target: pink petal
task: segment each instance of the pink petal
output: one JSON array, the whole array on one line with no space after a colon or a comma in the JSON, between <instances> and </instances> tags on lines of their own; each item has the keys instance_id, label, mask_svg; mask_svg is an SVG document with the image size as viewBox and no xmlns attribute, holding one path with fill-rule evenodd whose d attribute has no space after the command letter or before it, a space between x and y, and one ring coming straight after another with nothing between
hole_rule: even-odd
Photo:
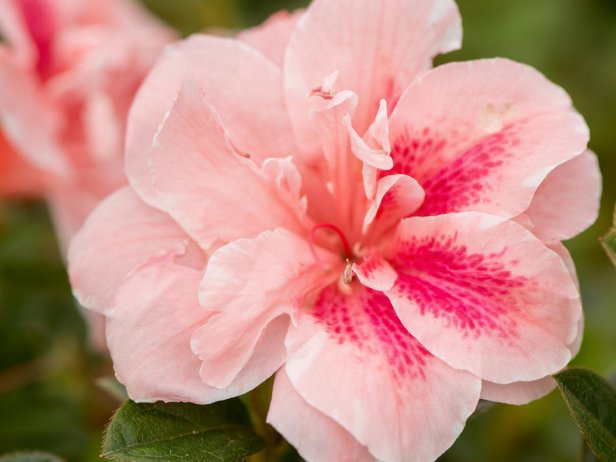
<instances>
[{"instance_id":1,"label":"pink petal","mask_svg":"<svg viewBox=\"0 0 616 462\"><path fill-rule=\"evenodd\" d=\"M342 121L345 116L353 114L357 106L357 95L349 91L342 91L337 93L323 109L312 111L311 116L312 122L316 128L318 137L321 142L323 156L327 162L327 166L315 165L315 185L309 198L309 203L311 215L321 222L342 222L346 224L345 228L352 228L349 212L351 208L350 204L358 201L356 180L358 173L359 163L354 160L349 148L349 137L348 132ZM323 187L324 182L327 187Z\"/></svg>"},{"instance_id":2,"label":"pink petal","mask_svg":"<svg viewBox=\"0 0 616 462\"><path fill-rule=\"evenodd\" d=\"M288 46L285 62L285 83L290 111L298 140L308 154L313 154L318 148L308 116L310 107L320 107L319 98L307 97L311 90L319 85L325 77L338 70L340 74L335 86L336 90L350 90L359 95L359 107L352 123L361 135L365 132L376 114L380 100L385 99L389 107L393 109L401 92L422 72L429 66L433 55L458 48L461 38L461 29L458 11L453 0L419 0L415 1L395 0L374 1L370 0L314 0L295 29Z\"/></svg>"},{"instance_id":3,"label":"pink petal","mask_svg":"<svg viewBox=\"0 0 616 462\"><path fill-rule=\"evenodd\" d=\"M251 383L245 387L247 391L272 375L282 364L285 358L284 339L287 332L290 318L294 316L306 293L318 285L326 273L318 265L305 240L284 229L263 232L253 239L240 239L218 249L211 256L199 292L201 305L209 311L219 312L195 332L192 338L192 350L202 359L201 376L206 384L219 388L228 387L245 368L252 367Z\"/></svg>"},{"instance_id":4,"label":"pink petal","mask_svg":"<svg viewBox=\"0 0 616 462\"><path fill-rule=\"evenodd\" d=\"M433 461L450 446L462 430L465 421L477 405L480 389L480 380L467 372L453 369L426 351L402 326L387 298L380 292L371 291L356 283L351 286L352 295L345 295L332 285L321 292L311 313L301 316L297 329L292 329L288 338L289 355L285 367L286 372L297 393L310 405L342 426L378 460L397 461Z\"/></svg>"},{"instance_id":5,"label":"pink petal","mask_svg":"<svg viewBox=\"0 0 616 462\"><path fill-rule=\"evenodd\" d=\"M390 156L390 150L387 123L387 107L384 100L382 100L376 119L370 128L366 139L362 138L355 130L352 126L351 117L347 116L342 119L349 134L351 147L352 151L358 159L367 165L382 170L390 170L393 166L393 161ZM376 136L370 133L372 130L381 132L378 140Z\"/></svg>"},{"instance_id":6,"label":"pink petal","mask_svg":"<svg viewBox=\"0 0 616 462\"><path fill-rule=\"evenodd\" d=\"M237 38L241 41L260 51L281 68L284 60L284 55L291 35L297 23L304 14L304 10L298 10L292 13L285 11L280 11L272 15L261 25L243 31L238 34Z\"/></svg>"},{"instance_id":7,"label":"pink petal","mask_svg":"<svg viewBox=\"0 0 616 462\"><path fill-rule=\"evenodd\" d=\"M387 293L404 325L429 351L453 367L470 371L480 378L499 383L536 380L559 370L572 358L567 346L577 334L576 324L581 314L578 290L563 260L527 230L516 223L481 213L466 212L433 217L405 219L400 225L395 253L390 261L399 276L393 289Z\"/></svg>"},{"instance_id":8,"label":"pink petal","mask_svg":"<svg viewBox=\"0 0 616 462\"><path fill-rule=\"evenodd\" d=\"M308 404L294 388L284 369L277 373L267 418L267 422L276 428L279 433L294 446L303 459L309 462L316 461L356 462L371 461L376 460L369 453L366 448L360 444L342 427L326 415Z\"/></svg>"},{"instance_id":9,"label":"pink petal","mask_svg":"<svg viewBox=\"0 0 616 462\"><path fill-rule=\"evenodd\" d=\"M369 234L373 238L378 236L392 226L398 223L400 219L410 216L420 208L424 200L425 196L424 190L415 179L405 175L389 175L378 180L376 188L375 196L364 218L362 231Z\"/></svg>"},{"instance_id":10,"label":"pink petal","mask_svg":"<svg viewBox=\"0 0 616 462\"><path fill-rule=\"evenodd\" d=\"M483 381L482 386L481 398L490 401L516 405L521 405L529 403L545 396L555 388L556 383L551 376L547 376L541 379L529 382L516 382L509 384L497 384L487 381Z\"/></svg>"},{"instance_id":11,"label":"pink petal","mask_svg":"<svg viewBox=\"0 0 616 462\"><path fill-rule=\"evenodd\" d=\"M597 218L599 211L601 191L601 176L596 155L589 150L554 169L545 179L538 189L529 208L525 213L534 225L533 232L543 240L565 240L573 237L588 228Z\"/></svg>"},{"instance_id":12,"label":"pink petal","mask_svg":"<svg viewBox=\"0 0 616 462\"><path fill-rule=\"evenodd\" d=\"M299 197L299 178L290 161L278 174L288 178L288 184L294 183L293 191L281 191L280 184L283 178L277 179L259 172L253 162L236 149L221 126L219 118L199 88L192 84L185 83L180 94L156 137L151 154L150 166L153 184L160 199L161 208L168 211L197 242L205 249L217 241L228 242L238 238L253 236L261 231L279 226L302 232L304 227L300 220L306 209ZM289 205L290 193L296 197L295 210Z\"/></svg>"},{"instance_id":13,"label":"pink petal","mask_svg":"<svg viewBox=\"0 0 616 462\"><path fill-rule=\"evenodd\" d=\"M487 381L482 382L481 398L486 400L516 405L523 405L546 396L549 393L556 387L556 383L550 374L542 379L528 382L515 382L508 384L499 384ZM582 316L578 321L578 332L574 341L568 346L572 357L575 357L579 351L583 335L584 319Z\"/></svg>"},{"instance_id":14,"label":"pink petal","mask_svg":"<svg viewBox=\"0 0 616 462\"><path fill-rule=\"evenodd\" d=\"M483 380L481 399L517 405L526 404L547 395L556 385L555 381L549 376L538 380L527 382L515 382L508 384L498 384ZM560 243L555 243L548 246L562 257L570 273L574 283L579 287L575 267L572 259L566 248ZM582 312L577 322L577 332L575 338L568 346L572 359L576 356L580 349L583 337L584 329L584 317ZM576 299L571 301L572 308L577 310L580 300Z\"/></svg>"},{"instance_id":15,"label":"pink petal","mask_svg":"<svg viewBox=\"0 0 616 462\"><path fill-rule=\"evenodd\" d=\"M126 276L138 266L162 255L183 253L190 241L189 237L165 214L144 204L130 188L124 188L113 194L98 206L72 241L68 254L69 272L74 294L80 303L87 308L98 311L107 311L110 307L112 297Z\"/></svg>"},{"instance_id":16,"label":"pink petal","mask_svg":"<svg viewBox=\"0 0 616 462\"><path fill-rule=\"evenodd\" d=\"M443 65L429 72L402 96L390 120L390 127L393 143L392 155L396 164L391 172L407 174L416 178L426 191L426 200L419 214L426 216L458 211L482 211L510 219L527 209L538 187L552 170L583 152L588 140L588 129L584 121L573 109L567 94L531 67L502 59L491 59Z\"/></svg>"},{"instance_id":17,"label":"pink petal","mask_svg":"<svg viewBox=\"0 0 616 462\"><path fill-rule=\"evenodd\" d=\"M115 296L107 324L107 341L114 363L114 368L119 381L125 385L130 397L137 401L186 401L205 404L228 398L234 395L234 390L218 390L206 386L199 377L200 360L190 350L190 337L193 331L211 315L203 311L198 302L197 292L201 277L201 271L177 264L166 259L160 262L150 263L139 268L127 278Z\"/></svg>"},{"instance_id":18,"label":"pink petal","mask_svg":"<svg viewBox=\"0 0 616 462\"><path fill-rule=\"evenodd\" d=\"M282 80L279 69L261 54L239 41L197 35L173 45L166 49L140 89L131 110L127 130L127 174L132 184L148 203L156 204L156 197L147 168L149 153L148 149L165 114L170 109L183 81L195 81L207 95L238 149L249 154L257 161L270 157L283 157L292 153L295 145L292 136L282 90Z\"/></svg>"},{"instance_id":19,"label":"pink petal","mask_svg":"<svg viewBox=\"0 0 616 462\"><path fill-rule=\"evenodd\" d=\"M379 253L372 251L363 257L360 264L355 263L352 268L359 281L365 286L376 291L385 291L390 290L393 286L398 275L391 266Z\"/></svg>"}]
</instances>

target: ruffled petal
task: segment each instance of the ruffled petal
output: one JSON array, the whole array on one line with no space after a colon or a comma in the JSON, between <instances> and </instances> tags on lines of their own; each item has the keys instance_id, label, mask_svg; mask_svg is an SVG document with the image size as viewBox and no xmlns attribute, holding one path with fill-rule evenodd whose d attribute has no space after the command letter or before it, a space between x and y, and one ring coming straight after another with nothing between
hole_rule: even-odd
<instances>
[{"instance_id":1,"label":"ruffled petal","mask_svg":"<svg viewBox=\"0 0 616 462\"><path fill-rule=\"evenodd\" d=\"M461 211L480 211L508 218L514 217L528 208L538 187L552 170L582 153L588 141L588 129L584 121L574 110L566 93L531 67L503 59L490 59L443 65L427 73L404 93L390 119L390 127L393 143L392 156L396 164L390 173L406 173L418 180L426 192L426 199L419 214L425 216Z\"/></svg>"},{"instance_id":2,"label":"ruffled petal","mask_svg":"<svg viewBox=\"0 0 616 462\"><path fill-rule=\"evenodd\" d=\"M327 461L346 462L367 462L375 460L364 446L360 444L341 426L326 415L308 404L295 390L284 369L277 373L267 418L267 422L276 428L279 433L294 446L303 459L309 462Z\"/></svg>"},{"instance_id":3,"label":"ruffled petal","mask_svg":"<svg viewBox=\"0 0 616 462\"><path fill-rule=\"evenodd\" d=\"M462 430L466 420L476 407L480 391L480 380L467 372L453 369L424 349L401 324L386 296L354 282L350 295L345 295L335 286L330 286L320 293L312 310L302 315L296 328L291 330L287 341L289 352L285 370L295 390L307 403L343 427L377 459L392 462L434 460L451 445Z\"/></svg>"},{"instance_id":4,"label":"ruffled petal","mask_svg":"<svg viewBox=\"0 0 616 462\"><path fill-rule=\"evenodd\" d=\"M371 251L363 257L360 263L353 264L352 269L357 278L364 286L377 291L383 291L390 290L393 286L397 277L397 273L385 259L380 254L375 251Z\"/></svg>"},{"instance_id":5,"label":"ruffled petal","mask_svg":"<svg viewBox=\"0 0 616 462\"><path fill-rule=\"evenodd\" d=\"M586 229L596 220L599 212L602 181L597 158L593 152L587 151L554 169L545 179L538 189L529 208L525 212L533 225L532 231L544 241L570 239Z\"/></svg>"},{"instance_id":6,"label":"ruffled petal","mask_svg":"<svg viewBox=\"0 0 616 462\"><path fill-rule=\"evenodd\" d=\"M349 138L348 131L342 122L343 118L353 114L357 106L357 95L349 91L343 91L337 93L325 107L310 114L322 147L322 152L327 164L314 166L315 187L309 190L309 205L311 214L323 222L334 222L343 223L345 228L352 228L351 221L353 219L350 215L351 205L363 199L357 192L359 190L356 180L359 174L359 163L354 160L349 148ZM308 168L307 164L302 164L304 168Z\"/></svg>"},{"instance_id":7,"label":"ruffled petal","mask_svg":"<svg viewBox=\"0 0 616 462\"><path fill-rule=\"evenodd\" d=\"M423 189L416 180L408 176L398 174L396 175L389 175L377 180L375 195L365 216L362 227L367 241L371 241L380 235L392 226L397 224L401 219L410 216L420 208L425 198L425 193Z\"/></svg>"},{"instance_id":8,"label":"ruffled petal","mask_svg":"<svg viewBox=\"0 0 616 462\"><path fill-rule=\"evenodd\" d=\"M555 388L556 383L550 375L543 378L527 382L521 381L508 384L498 384L483 380L481 398L486 400L516 405L522 405L538 399L548 394L551 390ZM560 242L549 245L549 247L560 255L568 269L575 285L579 288L575 267L572 259L568 251ZM581 315L577 322L577 332L575 338L568 346L572 359L578 354L582 343L584 331L584 317L580 310ZM579 310L580 299L575 299L570 302L573 310Z\"/></svg>"},{"instance_id":9,"label":"ruffled petal","mask_svg":"<svg viewBox=\"0 0 616 462\"><path fill-rule=\"evenodd\" d=\"M535 380L556 372L566 365L571 357L568 347L577 333L577 322L581 315L578 290L562 258L546 246L530 232L516 223L481 213L465 212L434 217L410 218L403 221L398 230L397 242L390 262L399 275L394 288L387 293L403 324L429 351L453 367L468 370L480 378L499 383Z\"/></svg>"},{"instance_id":10,"label":"ruffled petal","mask_svg":"<svg viewBox=\"0 0 616 462\"><path fill-rule=\"evenodd\" d=\"M239 150L249 154L257 161L270 157L283 157L292 154L295 146L283 95L281 71L271 61L247 45L235 40L196 35L186 40L172 45L164 51L137 94L129 116L127 131L126 170L131 183L146 202L157 205L156 196L148 171L149 148L166 112L170 110L183 82L190 81L198 83L219 115L225 128Z\"/></svg>"},{"instance_id":11,"label":"ruffled petal","mask_svg":"<svg viewBox=\"0 0 616 462\"><path fill-rule=\"evenodd\" d=\"M150 168L160 207L165 210L206 250L216 241L229 242L239 238L253 236L264 230L279 227L284 227L301 232L303 228L301 220L305 212L305 204L299 199L300 179L290 160L284 161L285 165L265 163L263 173L233 145L220 120L200 89L196 85L185 83L169 114L156 137L151 153ZM285 177L291 189L282 188ZM296 204L289 204L295 198Z\"/></svg>"},{"instance_id":12,"label":"ruffled petal","mask_svg":"<svg viewBox=\"0 0 616 462\"><path fill-rule=\"evenodd\" d=\"M108 311L112 299L125 277L141 264L167 254L182 254L191 241L184 231L166 214L148 206L129 188L124 188L110 196L98 206L72 241L68 252L69 272L74 295L83 306L96 311Z\"/></svg>"},{"instance_id":13,"label":"ruffled petal","mask_svg":"<svg viewBox=\"0 0 616 462\"><path fill-rule=\"evenodd\" d=\"M240 239L218 249L211 255L199 292L201 304L206 310L218 313L196 331L192 338L192 350L202 359L201 376L206 384L219 388L227 388L246 367L252 368L251 382L245 386L247 392L272 375L282 364L285 357L284 342L290 319L294 317L306 294L320 284L325 275L324 269L316 265L316 260L305 240L284 229L263 232L253 239ZM321 251L320 260L324 262L328 255Z\"/></svg>"},{"instance_id":14,"label":"ruffled petal","mask_svg":"<svg viewBox=\"0 0 616 462\"><path fill-rule=\"evenodd\" d=\"M482 381L482 386L481 399L515 405L523 405L544 397L556 387L556 383L550 374L542 379L527 382L521 381L508 384L499 384L487 381ZM568 346L572 357L575 357L579 351L583 337L584 319L582 316L578 321L578 332L573 342Z\"/></svg>"},{"instance_id":15,"label":"ruffled petal","mask_svg":"<svg viewBox=\"0 0 616 462\"><path fill-rule=\"evenodd\" d=\"M206 386L199 377L200 360L190 350L190 337L193 331L212 314L203 311L199 305L197 293L202 271L175 263L171 258L140 266L126 279L114 298L112 309L107 321L107 341L114 363L114 369L119 381L125 385L131 399L140 402L167 401L186 401L204 404L226 399L236 394L234 389L220 390Z\"/></svg>"},{"instance_id":16,"label":"ruffled petal","mask_svg":"<svg viewBox=\"0 0 616 462\"><path fill-rule=\"evenodd\" d=\"M291 13L287 11L280 11L272 15L262 24L252 28L240 32L237 37L240 41L244 42L261 52L277 65L282 68L284 60L284 55L291 35L297 23L304 14L304 10L298 10Z\"/></svg>"},{"instance_id":17,"label":"ruffled petal","mask_svg":"<svg viewBox=\"0 0 616 462\"><path fill-rule=\"evenodd\" d=\"M284 67L287 98L294 127L300 146L309 155L316 153L318 148L309 119L309 109L324 105L320 98L308 96L326 77L339 70L339 77L333 87L337 90L351 90L359 96L359 105L352 124L361 135L365 132L376 114L380 99L386 99L388 107L393 108L402 91L421 73L428 68L434 55L458 48L461 40L461 30L459 14L455 2L448 0L384 0L376 2L371 0L314 0L295 29L288 46Z\"/></svg>"}]
</instances>

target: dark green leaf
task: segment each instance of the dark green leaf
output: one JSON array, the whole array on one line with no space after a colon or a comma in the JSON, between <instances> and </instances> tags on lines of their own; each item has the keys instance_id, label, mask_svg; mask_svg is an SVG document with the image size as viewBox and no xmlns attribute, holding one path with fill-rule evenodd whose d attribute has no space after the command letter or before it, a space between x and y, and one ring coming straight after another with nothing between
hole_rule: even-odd
<instances>
[{"instance_id":1,"label":"dark green leaf","mask_svg":"<svg viewBox=\"0 0 616 462\"><path fill-rule=\"evenodd\" d=\"M0 462L62 462L62 459L54 455L42 452L34 451L30 451L26 452L18 452L6 454L0 456Z\"/></svg>"},{"instance_id":2,"label":"dark green leaf","mask_svg":"<svg viewBox=\"0 0 616 462\"><path fill-rule=\"evenodd\" d=\"M589 448L585 441L581 441L581 456L580 458L581 462L600 462L597 458Z\"/></svg>"},{"instance_id":3,"label":"dark green leaf","mask_svg":"<svg viewBox=\"0 0 616 462\"><path fill-rule=\"evenodd\" d=\"M583 369L569 369L554 376L570 411L575 420L586 443L593 453L603 462L611 462L616 461L616 390L604 379L591 371Z\"/></svg>"},{"instance_id":4,"label":"dark green leaf","mask_svg":"<svg viewBox=\"0 0 616 462\"><path fill-rule=\"evenodd\" d=\"M149 461L164 462L168 461L197 462L207 461L216 462L236 462L260 450L263 446L263 440L252 430L248 413L238 398L205 406L201 406L187 403L136 403L128 400L114 415L107 430L103 445L103 456L116 460L141 462Z\"/></svg>"}]
</instances>

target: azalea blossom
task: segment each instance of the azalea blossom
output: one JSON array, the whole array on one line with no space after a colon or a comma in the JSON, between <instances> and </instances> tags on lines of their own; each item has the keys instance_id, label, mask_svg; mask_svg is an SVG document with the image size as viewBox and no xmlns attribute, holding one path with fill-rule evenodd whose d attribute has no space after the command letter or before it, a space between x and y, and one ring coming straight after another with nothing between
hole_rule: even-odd
<instances>
[{"instance_id":1,"label":"azalea blossom","mask_svg":"<svg viewBox=\"0 0 616 462\"><path fill-rule=\"evenodd\" d=\"M174 37L173 33L129 0L105 0L93 2L86 0L0 0L0 33L7 41L0 45L0 128L2 140L0 180L3 184L0 193L10 196L43 196L48 200L61 243L64 247L88 214L101 199L126 183L123 171L123 141L128 110L137 89L162 47Z\"/></svg>"},{"instance_id":2,"label":"azalea blossom","mask_svg":"<svg viewBox=\"0 0 616 462\"><path fill-rule=\"evenodd\" d=\"M197 35L167 48L140 90L131 112L127 135L127 171L131 186L119 190L96 209L75 239L68 255L74 294L86 306L107 316L107 337L117 376L134 400L209 403L246 393L276 374L267 420L309 461L433 461L455 441L480 398L519 404L540 397L553 387L550 375L563 368L580 347L583 319L574 265L560 241L576 235L596 219L600 184L595 155L586 150L589 131L565 92L532 68L501 58L430 67L432 57L460 46L461 28L457 6L450 0L315 0L304 13L279 14L262 26L231 39Z\"/></svg>"}]
</instances>

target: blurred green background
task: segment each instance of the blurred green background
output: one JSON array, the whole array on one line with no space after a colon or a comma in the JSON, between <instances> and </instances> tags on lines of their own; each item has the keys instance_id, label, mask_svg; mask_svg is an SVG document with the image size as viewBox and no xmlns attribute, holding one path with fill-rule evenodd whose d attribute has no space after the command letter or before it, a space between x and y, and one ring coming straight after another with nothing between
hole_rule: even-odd
<instances>
[{"instance_id":1,"label":"blurred green background","mask_svg":"<svg viewBox=\"0 0 616 462\"><path fill-rule=\"evenodd\" d=\"M101 431L118 402L95 384L96 378L112 375L112 368L108 360L89 347L84 323L73 303L63 265L44 203L0 203L0 453L24 449L38 449L55 453L70 461L97 461ZM604 192L601 217L593 227L567 244L573 254L580 275L587 323L583 348L573 364L591 368L606 376L613 376L616 366L616 274L598 243L598 237L609 228L616 199L616 0L460 0L465 36L462 50L440 58L439 62L501 56L533 65L568 91L579 111L586 117L591 129L591 148L599 155L604 178ZM469 421L463 435L440 461L565 462L579 460L579 439L576 428L557 392L523 407L497 405ZM278 9L304 6L305 0L143 0L150 9L185 35L204 29L232 28L237 29L256 24Z\"/></svg>"}]
</instances>

